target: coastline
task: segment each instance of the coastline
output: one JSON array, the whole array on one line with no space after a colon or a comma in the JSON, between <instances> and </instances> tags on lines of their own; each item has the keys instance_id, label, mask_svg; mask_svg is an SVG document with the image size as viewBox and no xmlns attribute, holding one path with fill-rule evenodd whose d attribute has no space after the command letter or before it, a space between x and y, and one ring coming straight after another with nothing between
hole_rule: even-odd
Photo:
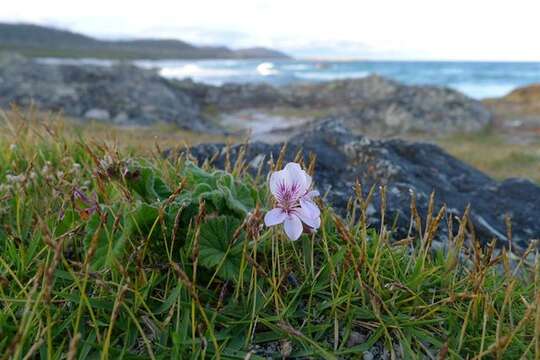
<instances>
[{"instance_id":1,"label":"coastline","mask_svg":"<svg viewBox=\"0 0 540 360\"><path fill-rule=\"evenodd\" d=\"M361 78L376 74L410 85L422 86L427 85L450 87L478 100L503 96L519 87L540 81L540 62L501 62L455 61L350 60L278 59L185 59L131 60L127 62L143 68L152 68L159 69L162 76L171 79L179 80L190 78L197 82L212 85L222 85L226 83L266 83L276 86L337 80ZM126 62L121 60L99 59L40 58L36 61L54 64L85 64L107 66Z\"/></svg>"}]
</instances>

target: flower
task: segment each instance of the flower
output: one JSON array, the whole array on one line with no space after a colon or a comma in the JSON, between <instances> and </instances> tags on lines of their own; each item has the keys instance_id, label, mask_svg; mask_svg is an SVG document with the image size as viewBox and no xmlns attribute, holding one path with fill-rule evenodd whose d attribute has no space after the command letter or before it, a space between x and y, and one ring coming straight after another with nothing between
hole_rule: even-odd
<instances>
[{"instance_id":1,"label":"flower","mask_svg":"<svg viewBox=\"0 0 540 360\"><path fill-rule=\"evenodd\" d=\"M292 162L287 164L283 170L274 172L270 175L269 184L270 190L276 200L276 207L271 210L266 214L264 219L266 226L273 226L283 223L284 231L290 240L297 240L305 229L312 232L317 230L320 226L320 211L313 199L319 195L319 192L311 189L312 179L298 164Z\"/></svg>"}]
</instances>

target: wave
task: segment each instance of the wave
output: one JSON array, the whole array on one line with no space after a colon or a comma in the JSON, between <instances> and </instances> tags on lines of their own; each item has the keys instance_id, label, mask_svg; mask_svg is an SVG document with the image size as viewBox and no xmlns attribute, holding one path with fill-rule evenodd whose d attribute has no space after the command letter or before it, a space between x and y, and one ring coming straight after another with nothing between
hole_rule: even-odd
<instances>
[{"instance_id":1,"label":"wave","mask_svg":"<svg viewBox=\"0 0 540 360\"><path fill-rule=\"evenodd\" d=\"M160 73L163 77L180 79L185 78L203 79L212 78L224 78L228 77L241 75L241 72L237 70L222 68L206 68L192 63L179 66L165 67L161 68Z\"/></svg>"},{"instance_id":2,"label":"wave","mask_svg":"<svg viewBox=\"0 0 540 360\"><path fill-rule=\"evenodd\" d=\"M277 75L279 72L275 67L273 63L269 62L264 62L260 64L255 68L260 75L265 76Z\"/></svg>"}]
</instances>

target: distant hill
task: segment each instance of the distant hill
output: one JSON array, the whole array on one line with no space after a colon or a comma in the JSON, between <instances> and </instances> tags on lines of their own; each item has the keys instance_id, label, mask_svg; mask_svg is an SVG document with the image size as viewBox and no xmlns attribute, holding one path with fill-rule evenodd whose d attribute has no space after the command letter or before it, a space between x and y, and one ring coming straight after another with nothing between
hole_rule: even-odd
<instances>
[{"instance_id":1,"label":"distant hill","mask_svg":"<svg viewBox=\"0 0 540 360\"><path fill-rule=\"evenodd\" d=\"M34 57L104 58L113 59L198 59L221 58L244 58L283 59L290 58L285 54L275 50L259 47L235 50L222 46L196 46L180 40L143 39L110 41L100 40L73 32L43 26L28 24L14 24L0 23L0 51L14 51L27 56Z\"/></svg>"}]
</instances>

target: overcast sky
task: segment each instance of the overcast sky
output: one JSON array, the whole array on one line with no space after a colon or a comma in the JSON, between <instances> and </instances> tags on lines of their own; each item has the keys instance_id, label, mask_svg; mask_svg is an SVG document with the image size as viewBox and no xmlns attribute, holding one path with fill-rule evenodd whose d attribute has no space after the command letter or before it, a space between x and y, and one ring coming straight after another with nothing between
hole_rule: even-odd
<instances>
[{"instance_id":1,"label":"overcast sky","mask_svg":"<svg viewBox=\"0 0 540 360\"><path fill-rule=\"evenodd\" d=\"M148 1L100 0L87 1L65 0L5 0L0 6L0 21L29 22L55 26L103 38L148 37L177 38L200 44L221 44L233 47L262 46L277 48L299 57L320 57L388 59L491 60L523 60L540 61L540 0L373 0L369 1L359 0L213 0L152 0Z\"/></svg>"}]
</instances>

